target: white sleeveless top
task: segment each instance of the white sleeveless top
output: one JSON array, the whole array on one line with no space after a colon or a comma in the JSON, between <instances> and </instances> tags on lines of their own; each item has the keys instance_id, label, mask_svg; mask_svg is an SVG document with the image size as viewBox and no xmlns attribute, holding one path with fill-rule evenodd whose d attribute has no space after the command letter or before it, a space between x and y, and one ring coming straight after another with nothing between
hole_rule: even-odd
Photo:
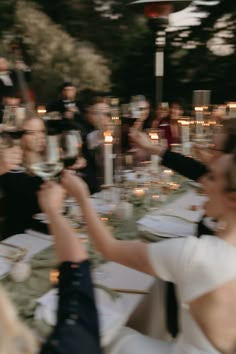
<instances>
[{"instance_id":1,"label":"white sleeveless top","mask_svg":"<svg viewBox=\"0 0 236 354\"><path fill-rule=\"evenodd\" d=\"M202 354L204 353L217 354L221 353L213 347L191 315L188 309L188 303L201 296L211 291L236 278L236 248L223 240L216 237L206 235L199 239L191 236L184 238L173 239L149 245L148 250L151 262L159 277L167 281L173 282L177 284L179 298L181 305L181 324L182 332L179 336L171 352L174 354Z\"/></svg>"}]
</instances>

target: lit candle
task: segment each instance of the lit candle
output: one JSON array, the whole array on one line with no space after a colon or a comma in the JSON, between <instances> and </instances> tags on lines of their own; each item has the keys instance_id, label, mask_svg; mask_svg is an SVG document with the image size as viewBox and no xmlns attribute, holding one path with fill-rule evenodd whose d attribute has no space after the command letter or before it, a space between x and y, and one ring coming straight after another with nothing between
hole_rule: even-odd
<instances>
[{"instance_id":1,"label":"lit candle","mask_svg":"<svg viewBox=\"0 0 236 354\"><path fill-rule=\"evenodd\" d=\"M151 167L152 171L157 172L158 172L159 162L160 161L159 156L155 155L151 155ZM149 136L153 145L157 145L159 142L159 136L157 131L152 130L149 132Z\"/></svg>"},{"instance_id":2,"label":"lit candle","mask_svg":"<svg viewBox=\"0 0 236 354\"><path fill-rule=\"evenodd\" d=\"M196 135L201 135L203 134L203 130L204 114L204 107L195 107L196 126Z\"/></svg>"},{"instance_id":3,"label":"lit candle","mask_svg":"<svg viewBox=\"0 0 236 354\"><path fill-rule=\"evenodd\" d=\"M169 185L170 190L177 190L178 189L180 185L179 184L174 182L170 182Z\"/></svg>"},{"instance_id":4,"label":"lit candle","mask_svg":"<svg viewBox=\"0 0 236 354\"><path fill-rule=\"evenodd\" d=\"M189 144L188 144L190 140L190 125L189 121L184 120L180 120L179 122L181 125L181 133L182 149L182 153L185 154L189 154L190 152Z\"/></svg>"},{"instance_id":5,"label":"lit candle","mask_svg":"<svg viewBox=\"0 0 236 354\"><path fill-rule=\"evenodd\" d=\"M54 269L50 271L49 277L50 281L53 285L57 285L59 280L59 271L55 269Z\"/></svg>"},{"instance_id":6,"label":"lit candle","mask_svg":"<svg viewBox=\"0 0 236 354\"><path fill-rule=\"evenodd\" d=\"M104 132L104 182L105 186L112 185L113 183L113 137L111 133L112 132Z\"/></svg>"},{"instance_id":7,"label":"lit candle","mask_svg":"<svg viewBox=\"0 0 236 354\"><path fill-rule=\"evenodd\" d=\"M154 202L158 202L160 198L160 196L158 195L152 195L151 198Z\"/></svg>"},{"instance_id":8,"label":"lit candle","mask_svg":"<svg viewBox=\"0 0 236 354\"><path fill-rule=\"evenodd\" d=\"M228 118L236 118L236 102L232 102L228 104L229 109Z\"/></svg>"},{"instance_id":9,"label":"lit candle","mask_svg":"<svg viewBox=\"0 0 236 354\"><path fill-rule=\"evenodd\" d=\"M171 178L173 175L173 171L169 169L165 169L163 172L163 176L164 182L169 183L171 182Z\"/></svg>"},{"instance_id":10,"label":"lit candle","mask_svg":"<svg viewBox=\"0 0 236 354\"><path fill-rule=\"evenodd\" d=\"M145 196L145 190L141 188L135 188L133 192L133 195L136 197L141 198Z\"/></svg>"},{"instance_id":11,"label":"lit candle","mask_svg":"<svg viewBox=\"0 0 236 354\"><path fill-rule=\"evenodd\" d=\"M47 113L47 111L45 107L46 106L39 106L38 105L37 110L38 115L42 117L43 116Z\"/></svg>"}]
</instances>

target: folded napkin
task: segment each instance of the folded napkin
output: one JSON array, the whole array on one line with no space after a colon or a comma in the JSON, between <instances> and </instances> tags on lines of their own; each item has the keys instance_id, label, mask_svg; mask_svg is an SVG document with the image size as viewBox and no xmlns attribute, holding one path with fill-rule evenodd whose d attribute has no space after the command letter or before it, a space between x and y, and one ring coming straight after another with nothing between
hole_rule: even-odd
<instances>
[{"instance_id":1,"label":"folded napkin","mask_svg":"<svg viewBox=\"0 0 236 354\"><path fill-rule=\"evenodd\" d=\"M107 345L113 338L116 333L118 328L123 324L123 317L120 310L121 310L120 306L117 307L117 300L116 302L111 299L109 301L103 297L108 296L105 292L99 289L95 289L95 295L96 299L99 318L100 325L100 329L101 341L103 346ZM37 301L38 305L35 311L35 320L45 321L48 325L52 326L56 326L56 315L58 303L58 298L57 289L53 289L41 297Z\"/></svg>"},{"instance_id":2,"label":"folded napkin","mask_svg":"<svg viewBox=\"0 0 236 354\"><path fill-rule=\"evenodd\" d=\"M158 215L155 216L159 216L160 215L165 216L174 217L183 221L185 221L189 223L197 223L201 218L204 214L204 211L201 209L195 210L179 209L168 209L170 208L163 210L159 211Z\"/></svg>"},{"instance_id":3,"label":"folded napkin","mask_svg":"<svg viewBox=\"0 0 236 354\"><path fill-rule=\"evenodd\" d=\"M12 236L8 238L2 242L4 245L4 241L5 242L10 245L23 248L26 250L26 254L24 258L24 260L28 260L30 259L36 254L45 249L53 244L52 240L51 238L50 240L48 235L46 235L46 240L41 237L34 238L33 234L26 233L28 234L20 234Z\"/></svg>"},{"instance_id":4,"label":"folded napkin","mask_svg":"<svg viewBox=\"0 0 236 354\"><path fill-rule=\"evenodd\" d=\"M157 215L162 215L171 216L182 219L189 222L196 223L199 221L204 214L203 204L204 204L207 198L204 196L196 194L194 190L190 190L174 201L168 204L159 210L152 214Z\"/></svg>"},{"instance_id":5,"label":"folded napkin","mask_svg":"<svg viewBox=\"0 0 236 354\"><path fill-rule=\"evenodd\" d=\"M5 277L10 271L13 263L19 258L24 261L28 261L30 259L36 254L43 250L52 245L52 241L48 240L45 240L41 238L36 238L28 234L19 234L10 237L1 242L0 247L0 278Z\"/></svg>"},{"instance_id":6,"label":"folded napkin","mask_svg":"<svg viewBox=\"0 0 236 354\"><path fill-rule=\"evenodd\" d=\"M146 231L152 234L163 237L184 237L195 234L196 224L188 222L173 216L159 215L154 216L152 215L147 215L138 221L138 227L139 231Z\"/></svg>"}]
</instances>

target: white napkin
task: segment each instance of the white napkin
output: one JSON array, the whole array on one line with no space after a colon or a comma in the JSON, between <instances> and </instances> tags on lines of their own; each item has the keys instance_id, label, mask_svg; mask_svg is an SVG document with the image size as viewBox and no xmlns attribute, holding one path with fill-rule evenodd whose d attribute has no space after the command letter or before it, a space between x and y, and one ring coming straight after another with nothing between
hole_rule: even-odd
<instances>
[{"instance_id":1,"label":"white napkin","mask_svg":"<svg viewBox=\"0 0 236 354\"><path fill-rule=\"evenodd\" d=\"M104 293L104 291L95 288L95 295L96 299L99 318L100 328L101 341L103 346L107 345L113 338L116 333L117 328L122 325L123 317L120 311L120 306L117 307L115 303L110 298L110 304L105 300L104 296L109 296ZM56 316L58 301L57 289L53 289L41 297L37 301L38 305L35 311L35 319L38 320L44 321L51 326L55 326L56 322Z\"/></svg>"},{"instance_id":2,"label":"white napkin","mask_svg":"<svg viewBox=\"0 0 236 354\"><path fill-rule=\"evenodd\" d=\"M8 260L5 258L1 258L0 256L0 279L6 276L9 272L11 268L12 263Z\"/></svg>"},{"instance_id":3,"label":"white napkin","mask_svg":"<svg viewBox=\"0 0 236 354\"><path fill-rule=\"evenodd\" d=\"M196 194L194 190L190 190L174 201L168 204L159 210L151 215L163 215L174 216L181 219L194 223L196 223L200 220L204 213L203 205L207 198L204 196ZM194 209L196 210L191 210Z\"/></svg>"},{"instance_id":4,"label":"white napkin","mask_svg":"<svg viewBox=\"0 0 236 354\"><path fill-rule=\"evenodd\" d=\"M180 219L171 216L159 215L155 216L147 215L138 221L138 227L140 231L147 231L152 234L164 237L184 237L195 234L196 225L193 223L186 222Z\"/></svg>"},{"instance_id":5,"label":"white napkin","mask_svg":"<svg viewBox=\"0 0 236 354\"><path fill-rule=\"evenodd\" d=\"M20 234L9 237L0 243L4 246L4 243L14 246L26 249L26 254L23 259L23 261L27 261L33 257L36 254L48 247L52 244L52 241L43 239L41 238L36 238L28 234ZM12 261L4 257L0 257L0 278L2 278L7 275L10 271L12 266ZM14 248L12 248L12 252L14 253ZM17 253L17 248L16 250L16 255Z\"/></svg>"},{"instance_id":6,"label":"white napkin","mask_svg":"<svg viewBox=\"0 0 236 354\"><path fill-rule=\"evenodd\" d=\"M19 247L27 249L27 253L23 260L28 260L32 258L33 256L41 251L46 248L52 245L53 241L48 238L49 239L44 239L39 237L37 238L29 234L20 234L9 237L1 243L7 242L6 243L8 244Z\"/></svg>"},{"instance_id":7,"label":"white napkin","mask_svg":"<svg viewBox=\"0 0 236 354\"><path fill-rule=\"evenodd\" d=\"M175 237L193 235L196 233L196 223L200 220L204 213L202 206L206 199L206 196L201 196L197 194L192 190L190 190L174 201L151 213L146 215L138 221L139 230L143 231L147 231L155 235L158 235L164 237ZM195 210L190 210L194 207Z\"/></svg>"}]
</instances>

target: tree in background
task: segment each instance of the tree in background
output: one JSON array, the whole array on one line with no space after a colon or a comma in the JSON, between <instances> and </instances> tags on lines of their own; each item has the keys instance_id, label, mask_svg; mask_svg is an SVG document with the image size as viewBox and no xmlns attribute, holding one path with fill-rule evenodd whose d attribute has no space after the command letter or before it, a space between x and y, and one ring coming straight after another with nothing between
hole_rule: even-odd
<instances>
[{"instance_id":1,"label":"tree in background","mask_svg":"<svg viewBox=\"0 0 236 354\"><path fill-rule=\"evenodd\" d=\"M153 90L153 86L149 84L152 79L152 48L146 44L146 38L149 44L150 31L147 28L143 16L137 15L134 11L133 7L127 6L128 0L79 0L58 0L56 3L45 0L33 0L39 4L52 20L59 24L73 37L93 44L98 52L103 54L108 60L112 74L111 80L112 84L112 94L128 99L132 94L139 93L149 94ZM146 58L144 65L143 60L144 54Z\"/></svg>"},{"instance_id":2,"label":"tree in background","mask_svg":"<svg viewBox=\"0 0 236 354\"><path fill-rule=\"evenodd\" d=\"M152 31L148 28L144 16L135 12L134 7L128 6L129 0L59 0L55 1L41 0L28 0L24 3L18 0L21 7L21 13L17 15L17 31L21 37L33 66L34 76L34 85L39 93L46 97L53 94L58 83L62 79L71 77L80 79L81 88L101 90L109 90L109 76L111 72L111 93L119 96L126 101L131 95L141 93L151 98L154 96L154 40ZM235 7L235 1L229 0L193 0L193 11L205 14L196 26L175 29L167 33L166 61L165 66L165 101L182 95L190 104L193 89L209 89L213 91L213 102L222 102L227 99L236 100L235 94L236 90L235 50L235 26L236 22Z\"/></svg>"},{"instance_id":3,"label":"tree in background","mask_svg":"<svg viewBox=\"0 0 236 354\"><path fill-rule=\"evenodd\" d=\"M8 35L2 43L2 46L6 46L16 33L22 45L26 50L27 54L31 61L32 77L32 86L41 102L46 102L58 93L58 88L63 81L70 81L81 90L86 89L93 89L103 91L109 91L110 87L110 71L107 60L100 54L96 52L91 44L77 41L68 34L58 25L51 21L51 19L30 1L18 1L15 10L15 24L13 30Z\"/></svg>"},{"instance_id":4,"label":"tree in background","mask_svg":"<svg viewBox=\"0 0 236 354\"><path fill-rule=\"evenodd\" d=\"M213 103L221 103L227 100L236 100L236 78L235 61L236 31L236 2L229 0L222 0L220 1L195 1L195 9L196 13L202 12L205 16L201 20L199 24L188 28L181 29L170 34L172 44L168 49L168 57L169 57L166 81L167 86L166 90L169 94L174 89L177 93L180 89L188 101L191 102L191 94L194 89L211 89L213 94L212 99ZM176 78L173 83L172 77Z\"/></svg>"}]
</instances>

